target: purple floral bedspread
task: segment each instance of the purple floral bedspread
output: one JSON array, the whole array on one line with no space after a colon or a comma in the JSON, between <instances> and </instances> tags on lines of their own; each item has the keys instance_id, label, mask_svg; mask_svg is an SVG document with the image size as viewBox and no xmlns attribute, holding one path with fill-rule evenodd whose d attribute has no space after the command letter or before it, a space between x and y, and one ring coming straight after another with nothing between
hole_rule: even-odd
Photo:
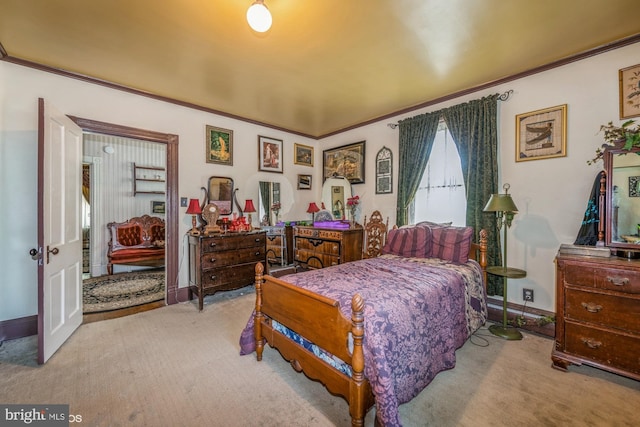
<instances>
[{"instance_id":1,"label":"purple floral bedspread","mask_svg":"<svg viewBox=\"0 0 640 427\"><path fill-rule=\"evenodd\" d=\"M286 281L339 301L341 310L345 316L350 317L351 298L356 292L361 294L365 302L365 336L364 340L365 374L371 385L375 397L377 418L386 426L401 426L397 406L409 401L423 390L439 372L455 367L455 352L475 330L485 323L487 316L486 299L480 266L474 260L461 265L436 259L404 258L391 255L378 257L282 277ZM248 354L255 350L252 315L240 339L241 354Z\"/></svg>"}]
</instances>

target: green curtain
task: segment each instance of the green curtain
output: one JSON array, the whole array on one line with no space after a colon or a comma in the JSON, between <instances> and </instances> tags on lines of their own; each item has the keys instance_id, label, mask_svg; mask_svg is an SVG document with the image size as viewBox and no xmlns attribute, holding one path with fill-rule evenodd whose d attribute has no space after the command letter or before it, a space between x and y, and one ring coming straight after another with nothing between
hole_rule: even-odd
<instances>
[{"instance_id":1,"label":"green curtain","mask_svg":"<svg viewBox=\"0 0 640 427\"><path fill-rule=\"evenodd\" d=\"M432 149L440 118L440 112L419 115L399 122L399 166L398 181L397 214L396 225L401 226L408 224L408 209L415 195Z\"/></svg>"},{"instance_id":2,"label":"green curtain","mask_svg":"<svg viewBox=\"0 0 640 427\"><path fill-rule=\"evenodd\" d=\"M488 247L487 252L489 265L502 265L499 234L495 213L484 213L483 209L492 194L498 192L497 132L497 105L499 94L491 96L450 107L443 110L442 115L458 149L461 160L464 181L466 187L467 197L466 225L474 228L477 240L479 236L479 230L484 229L488 231ZM503 279L489 274L487 290L489 295L502 295Z\"/></svg>"}]
</instances>

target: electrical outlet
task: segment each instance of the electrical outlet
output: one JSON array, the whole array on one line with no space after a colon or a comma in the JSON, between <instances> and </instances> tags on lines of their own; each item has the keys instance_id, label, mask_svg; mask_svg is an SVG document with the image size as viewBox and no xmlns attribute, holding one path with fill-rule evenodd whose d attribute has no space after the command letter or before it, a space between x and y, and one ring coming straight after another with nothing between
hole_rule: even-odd
<instances>
[{"instance_id":1,"label":"electrical outlet","mask_svg":"<svg viewBox=\"0 0 640 427\"><path fill-rule=\"evenodd\" d=\"M531 289L523 288L523 300L525 301L534 302L534 293L533 289Z\"/></svg>"},{"instance_id":2,"label":"electrical outlet","mask_svg":"<svg viewBox=\"0 0 640 427\"><path fill-rule=\"evenodd\" d=\"M187 207L188 205L188 201L186 197L182 197L180 200L180 206L183 207Z\"/></svg>"}]
</instances>

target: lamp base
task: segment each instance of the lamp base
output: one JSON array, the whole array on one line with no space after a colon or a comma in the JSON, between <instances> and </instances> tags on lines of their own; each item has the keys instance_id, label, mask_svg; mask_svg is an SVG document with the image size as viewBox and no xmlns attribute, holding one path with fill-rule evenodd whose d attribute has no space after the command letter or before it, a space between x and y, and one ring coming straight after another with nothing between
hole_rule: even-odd
<instances>
[{"instance_id":1,"label":"lamp base","mask_svg":"<svg viewBox=\"0 0 640 427\"><path fill-rule=\"evenodd\" d=\"M502 325L495 324L488 327L489 331L493 334L499 337L503 338L507 340L521 340L523 337L521 333L516 328L510 327L505 327Z\"/></svg>"}]
</instances>

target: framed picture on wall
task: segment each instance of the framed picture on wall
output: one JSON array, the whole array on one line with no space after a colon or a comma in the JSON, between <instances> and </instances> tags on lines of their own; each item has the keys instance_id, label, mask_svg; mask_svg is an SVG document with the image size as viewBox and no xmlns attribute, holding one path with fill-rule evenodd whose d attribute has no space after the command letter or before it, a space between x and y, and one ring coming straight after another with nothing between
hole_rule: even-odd
<instances>
[{"instance_id":1,"label":"framed picture on wall","mask_svg":"<svg viewBox=\"0 0 640 427\"><path fill-rule=\"evenodd\" d=\"M206 125L206 150L205 154L207 163L213 163L232 166L233 164L233 131L231 130Z\"/></svg>"},{"instance_id":2,"label":"framed picture on wall","mask_svg":"<svg viewBox=\"0 0 640 427\"><path fill-rule=\"evenodd\" d=\"M308 166L313 166L314 149L312 146L308 146L296 143L294 145L294 163L296 164Z\"/></svg>"},{"instance_id":3,"label":"framed picture on wall","mask_svg":"<svg viewBox=\"0 0 640 427\"><path fill-rule=\"evenodd\" d=\"M365 141L359 142L330 149L323 151L323 180L335 176L340 176L345 178L353 184L365 183Z\"/></svg>"},{"instance_id":4,"label":"framed picture on wall","mask_svg":"<svg viewBox=\"0 0 640 427\"><path fill-rule=\"evenodd\" d=\"M259 171L265 171L270 172L283 173L283 167L282 163L283 155L283 141L278 139L271 138L263 136L258 136L259 154Z\"/></svg>"},{"instance_id":5,"label":"framed picture on wall","mask_svg":"<svg viewBox=\"0 0 640 427\"><path fill-rule=\"evenodd\" d=\"M392 193L392 153L390 149L384 146L376 155L376 194L385 194Z\"/></svg>"},{"instance_id":6,"label":"framed picture on wall","mask_svg":"<svg viewBox=\"0 0 640 427\"><path fill-rule=\"evenodd\" d=\"M562 105L522 114L516 116L516 162L543 159L566 156L566 138L567 104Z\"/></svg>"},{"instance_id":7,"label":"framed picture on wall","mask_svg":"<svg viewBox=\"0 0 640 427\"><path fill-rule=\"evenodd\" d=\"M165 214L165 202L163 201L152 201L151 212L154 214Z\"/></svg>"},{"instance_id":8,"label":"framed picture on wall","mask_svg":"<svg viewBox=\"0 0 640 427\"><path fill-rule=\"evenodd\" d=\"M640 64L636 65L619 70L619 86L620 108L620 118L625 119L640 116Z\"/></svg>"},{"instance_id":9,"label":"framed picture on wall","mask_svg":"<svg viewBox=\"0 0 640 427\"><path fill-rule=\"evenodd\" d=\"M298 177L298 184L297 189L302 190L310 190L311 188L312 177L311 175L307 175L299 174Z\"/></svg>"}]
</instances>

